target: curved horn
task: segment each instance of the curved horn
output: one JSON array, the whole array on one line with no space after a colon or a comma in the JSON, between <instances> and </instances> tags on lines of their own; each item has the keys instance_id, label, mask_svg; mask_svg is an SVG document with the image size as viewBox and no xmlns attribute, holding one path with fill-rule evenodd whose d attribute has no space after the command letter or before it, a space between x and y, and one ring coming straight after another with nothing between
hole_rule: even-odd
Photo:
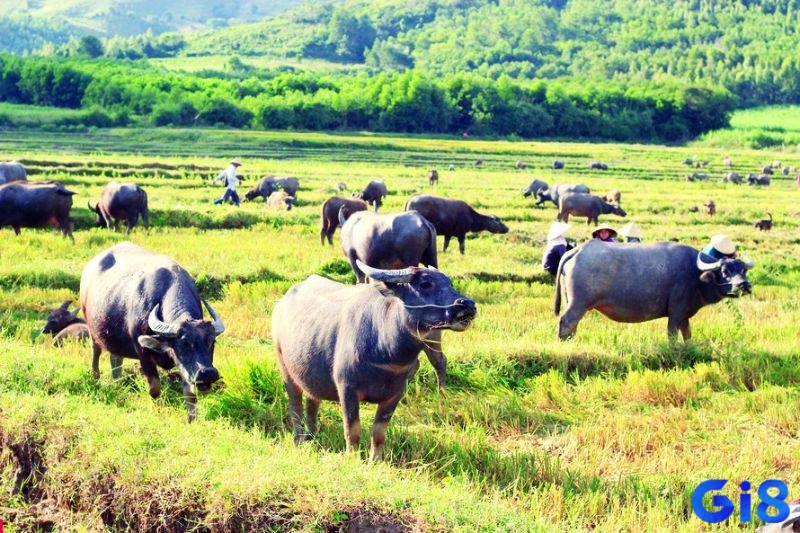
<instances>
[{"instance_id":1,"label":"curved horn","mask_svg":"<svg viewBox=\"0 0 800 533\"><path fill-rule=\"evenodd\" d=\"M753 268L755 266L755 262L747 256L742 256L742 260L748 270Z\"/></svg>"},{"instance_id":2,"label":"curved horn","mask_svg":"<svg viewBox=\"0 0 800 533\"><path fill-rule=\"evenodd\" d=\"M91 205L87 200L87 205L88 207L91 211L96 213L97 211L96 207L91 206Z\"/></svg>"},{"instance_id":3,"label":"curved horn","mask_svg":"<svg viewBox=\"0 0 800 533\"><path fill-rule=\"evenodd\" d=\"M148 317L148 325L151 330L166 337L177 337L179 332L179 326L168 324L158 319L157 314L161 304L157 304L150 313Z\"/></svg>"},{"instance_id":4,"label":"curved horn","mask_svg":"<svg viewBox=\"0 0 800 533\"><path fill-rule=\"evenodd\" d=\"M203 303L213 320L213 324L216 335L222 334L225 330L224 324L221 319L218 315L206 300L202 300Z\"/></svg>"},{"instance_id":5,"label":"curved horn","mask_svg":"<svg viewBox=\"0 0 800 533\"><path fill-rule=\"evenodd\" d=\"M61 304L60 309L65 310L67 310L71 304L71 301L66 301Z\"/></svg>"},{"instance_id":6,"label":"curved horn","mask_svg":"<svg viewBox=\"0 0 800 533\"><path fill-rule=\"evenodd\" d=\"M340 226L344 225L346 221L346 219L344 215L344 211L346 207L345 205L342 205L339 210L338 214L338 218Z\"/></svg>"},{"instance_id":7,"label":"curved horn","mask_svg":"<svg viewBox=\"0 0 800 533\"><path fill-rule=\"evenodd\" d=\"M388 270L378 269L371 267L356 259L356 263L359 269L367 276L377 281L381 281L387 283L408 283L412 278L416 267L409 267L404 269Z\"/></svg>"},{"instance_id":8,"label":"curved horn","mask_svg":"<svg viewBox=\"0 0 800 533\"><path fill-rule=\"evenodd\" d=\"M722 260L719 260L713 263L704 263L701 259L701 254L698 254L697 258L696 263L697 268L701 271L709 271L718 269L722 265Z\"/></svg>"}]
</instances>

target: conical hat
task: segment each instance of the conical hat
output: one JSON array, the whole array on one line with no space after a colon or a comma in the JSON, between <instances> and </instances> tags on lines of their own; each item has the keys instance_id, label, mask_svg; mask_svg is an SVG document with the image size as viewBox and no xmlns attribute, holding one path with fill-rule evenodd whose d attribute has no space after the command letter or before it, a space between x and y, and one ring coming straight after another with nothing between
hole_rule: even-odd
<instances>
[{"instance_id":1,"label":"conical hat","mask_svg":"<svg viewBox=\"0 0 800 533\"><path fill-rule=\"evenodd\" d=\"M724 235L715 235L711 237L710 243L716 250L725 255L730 255L736 253L736 246L731 239Z\"/></svg>"},{"instance_id":2,"label":"conical hat","mask_svg":"<svg viewBox=\"0 0 800 533\"><path fill-rule=\"evenodd\" d=\"M616 236L618 232L604 222L603 224L601 224L592 232L592 236L595 237L598 232L604 229L609 231L610 232L612 237Z\"/></svg>"},{"instance_id":3,"label":"conical hat","mask_svg":"<svg viewBox=\"0 0 800 533\"><path fill-rule=\"evenodd\" d=\"M619 235L620 234L626 237L630 237L642 239L642 232L635 223L631 222L622 227L619 231Z\"/></svg>"},{"instance_id":4,"label":"conical hat","mask_svg":"<svg viewBox=\"0 0 800 533\"><path fill-rule=\"evenodd\" d=\"M230 161L230 164L238 166L241 166L242 164L239 158L235 158Z\"/></svg>"},{"instance_id":5,"label":"conical hat","mask_svg":"<svg viewBox=\"0 0 800 533\"><path fill-rule=\"evenodd\" d=\"M550 229L547 236L547 240L552 240L565 235L567 231L571 226L570 224L561 222L552 222Z\"/></svg>"}]
</instances>

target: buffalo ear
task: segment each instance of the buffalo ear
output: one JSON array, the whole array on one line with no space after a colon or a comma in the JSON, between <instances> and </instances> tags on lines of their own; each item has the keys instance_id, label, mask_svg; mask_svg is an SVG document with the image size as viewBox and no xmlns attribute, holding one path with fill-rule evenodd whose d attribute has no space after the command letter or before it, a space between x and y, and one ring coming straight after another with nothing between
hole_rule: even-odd
<instances>
[{"instance_id":1,"label":"buffalo ear","mask_svg":"<svg viewBox=\"0 0 800 533\"><path fill-rule=\"evenodd\" d=\"M715 278L713 271L705 271L700 275L700 279L702 282L709 283L714 282Z\"/></svg>"},{"instance_id":2,"label":"buffalo ear","mask_svg":"<svg viewBox=\"0 0 800 533\"><path fill-rule=\"evenodd\" d=\"M165 353L169 345L167 343L163 342L156 337L148 335L142 335L137 338L139 344L142 348L161 353Z\"/></svg>"}]
</instances>

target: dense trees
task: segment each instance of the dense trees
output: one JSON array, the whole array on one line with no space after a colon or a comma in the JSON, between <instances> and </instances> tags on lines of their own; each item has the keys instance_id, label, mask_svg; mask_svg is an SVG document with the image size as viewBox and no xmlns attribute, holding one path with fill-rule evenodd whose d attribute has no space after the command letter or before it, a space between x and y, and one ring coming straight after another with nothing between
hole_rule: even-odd
<instances>
[{"instance_id":1,"label":"dense trees","mask_svg":"<svg viewBox=\"0 0 800 533\"><path fill-rule=\"evenodd\" d=\"M203 77L160 71L148 63L26 58L0 55L0 101L87 109L86 120L97 126L113 125L134 120L160 126L220 125L272 129L368 129L378 131L513 135L525 137L590 138L635 141L677 141L725 125L736 100L725 90L674 82L642 82L632 86L621 82L557 81L522 81L503 75L496 80L468 73L436 77L417 70L350 77L304 73L260 72L261 77L237 78Z\"/></svg>"}]
</instances>

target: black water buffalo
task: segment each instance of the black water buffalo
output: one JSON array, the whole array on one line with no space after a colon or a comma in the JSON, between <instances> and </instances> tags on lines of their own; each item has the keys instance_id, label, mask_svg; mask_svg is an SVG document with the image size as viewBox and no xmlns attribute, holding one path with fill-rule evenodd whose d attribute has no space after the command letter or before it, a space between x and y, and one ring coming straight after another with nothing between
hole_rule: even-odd
<instances>
[{"instance_id":1,"label":"black water buffalo","mask_svg":"<svg viewBox=\"0 0 800 533\"><path fill-rule=\"evenodd\" d=\"M102 351L110 352L114 378L120 375L122 358L138 359L143 373L148 382L150 395L154 398L160 397L161 385L157 368L170 369L177 367L182 379L189 421L196 419L196 389L206 393L219 378L219 373L213 366L215 340L224 330L223 322L207 302L201 300L196 286L189 273L168 257L156 254L126 241L116 245L95 256L83 270L80 283L80 299L82 312L90 331L93 347L93 374L99 378L99 358ZM202 304L206 308L213 321L203 320Z\"/></svg>"},{"instance_id":2,"label":"black water buffalo","mask_svg":"<svg viewBox=\"0 0 800 533\"><path fill-rule=\"evenodd\" d=\"M590 189L583 184L560 184L543 190L539 190L537 194L537 199L536 206L541 205L547 201L551 201L558 208L561 196L570 193L582 193L586 194L590 193Z\"/></svg>"},{"instance_id":3,"label":"black water buffalo","mask_svg":"<svg viewBox=\"0 0 800 533\"><path fill-rule=\"evenodd\" d=\"M342 214L345 220L354 212L367 210L367 205L363 200L337 197L331 197L323 203L321 211L321 229L320 234L321 240L321 244L324 245L326 239L331 246L333 243L333 236L337 227L339 227L339 215L340 209L344 206L345 208Z\"/></svg>"},{"instance_id":4,"label":"black water buffalo","mask_svg":"<svg viewBox=\"0 0 800 533\"><path fill-rule=\"evenodd\" d=\"M475 302L464 297L453 289L450 279L436 269L411 267L400 270L378 270L359 262L358 268L379 284L348 286L317 276L312 276L291 288L275 306L272 316L272 336L289 401L289 408L295 442L299 442L316 434L320 400L338 401L341 406L344 422L344 434L348 451L358 450L360 438L359 403L365 402L378 404L371 435L371 461L382 460L386 428L412 377L419 367L419 354L429 342L436 342L431 335L444 329L464 331L477 314ZM306 396L306 429L303 419L303 396Z\"/></svg>"},{"instance_id":5,"label":"black water buffalo","mask_svg":"<svg viewBox=\"0 0 800 533\"><path fill-rule=\"evenodd\" d=\"M554 160L552 164L552 168L558 170L563 169L565 165L563 161L558 160Z\"/></svg>"},{"instance_id":6,"label":"black water buffalo","mask_svg":"<svg viewBox=\"0 0 800 533\"><path fill-rule=\"evenodd\" d=\"M264 202L267 202L271 194L277 191L282 190L290 196L296 198L300 186L298 181L295 177L277 178L273 176L263 176L253 188L245 194L245 200L251 201L258 197L262 197Z\"/></svg>"},{"instance_id":7,"label":"black water buffalo","mask_svg":"<svg viewBox=\"0 0 800 533\"><path fill-rule=\"evenodd\" d=\"M395 214L380 215L366 211L356 212L345 220L340 207L339 221L342 228L340 236L343 250L351 265L360 283L366 282L365 274L359 270L356 260L379 268L399 268L417 265L421 263L427 266L438 267L436 247L436 231L433 225L420 214L414 211Z\"/></svg>"},{"instance_id":8,"label":"black water buffalo","mask_svg":"<svg viewBox=\"0 0 800 533\"><path fill-rule=\"evenodd\" d=\"M59 347L63 345L65 339L70 338L85 339L90 337L88 328L84 320L76 317L80 309L76 309L72 312L69 311L70 301L65 301L60 307L51 312L48 316L47 322L42 330L42 334L51 334L55 336L51 345Z\"/></svg>"},{"instance_id":9,"label":"black water buffalo","mask_svg":"<svg viewBox=\"0 0 800 533\"><path fill-rule=\"evenodd\" d=\"M560 312L563 286L568 306L559 322L559 337L563 340L574 335L579 321L588 310L595 309L614 321L635 323L668 317L668 336L674 339L679 329L685 341L691 337L689 321L703 306L718 302L725 297L734 297L751 292L751 287L746 278L746 271L753 267L753 263L735 259L726 259L708 264L699 261L698 250L683 244L664 242L646 245L590 241L581 247L567 252L560 262L556 277L555 310L557 316Z\"/></svg>"},{"instance_id":10,"label":"black water buffalo","mask_svg":"<svg viewBox=\"0 0 800 533\"><path fill-rule=\"evenodd\" d=\"M762 174L767 175L772 175L773 173L773 169L771 165L767 165L762 168Z\"/></svg>"},{"instance_id":11,"label":"black water buffalo","mask_svg":"<svg viewBox=\"0 0 800 533\"><path fill-rule=\"evenodd\" d=\"M293 177L288 177L277 180L278 187L289 195L296 199L297 197L297 192L299 191L300 187L299 181Z\"/></svg>"},{"instance_id":12,"label":"black water buffalo","mask_svg":"<svg viewBox=\"0 0 800 533\"><path fill-rule=\"evenodd\" d=\"M137 225L140 215L145 228L149 227L148 195L137 183L120 183L111 181L102 189L100 201L93 207L89 203L88 208L95 213L97 226L117 229L120 220L125 220L128 233Z\"/></svg>"},{"instance_id":13,"label":"black water buffalo","mask_svg":"<svg viewBox=\"0 0 800 533\"><path fill-rule=\"evenodd\" d=\"M75 193L68 190L61 184L55 181L39 182L16 181L0 185L0 227L11 226L14 230L15 234L19 235L21 227L37 228L58 225L64 235L69 237L74 243L74 238L72 234L72 224L69 214L73 202L72 197Z\"/></svg>"},{"instance_id":14,"label":"black water buffalo","mask_svg":"<svg viewBox=\"0 0 800 533\"><path fill-rule=\"evenodd\" d=\"M608 168L607 164L600 162L594 161L587 164L588 168L594 170L607 170Z\"/></svg>"},{"instance_id":15,"label":"black water buffalo","mask_svg":"<svg viewBox=\"0 0 800 533\"><path fill-rule=\"evenodd\" d=\"M520 160L517 160L515 163L514 168L518 170L526 169L527 168L527 164Z\"/></svg>"},{"instance_id":16,"label":"black water buffalo","mask_svg":"<svg viewBox=\"0 0 800 533\"><path fill-rule=\"evenodd\" d=\"M0 184L2 184L14 181L27 181L27 173L23 165L17 162L5 162L0 164Z\"/></svg>"},{"instance_id":17,"label":"black water buffalo","mask_svg":"<svg viewBox=\"0 0 800 533\"><path fill-rule=\"evenodd\" d=\"M434 169L429 169L428 173L429 185L432 186L436 184L438 184L439 179L439 175L438 170Z\"/></svg>"},{"instance_id":18,"label":"black water buffalo","mask_svg":"<svg viewBox=\"0 0 800 533\"><path fill-rule=\"evenodd\" d=\"M503 234L508 233L508 228L498 217L479 214L465 202L458 200L446 199L428 195L419 195L411 198L406 204L405 209L417 211L435 227L437 235L444 235L444 242L443 251L446 251L452 237L457 237L460 253L464 254L466 233L470 232L489 231L490 233Z\"/></svg>"},{"instance_id":19,"label":"black water buffalo","mask_svg":"<svg viewBox=\"0 0 800 533\"><path fill-rule=\"evenodd\" d=\"M723 178L723 182L737 184L737 185L742 183L742 176L734 172L730 172L725 174Z\"/></svg>"},{"instance_id":20,"label":"black water buffalo","mask_svg":"<svg viewBox=\"0 0 800 533\"><path fill-rule=\"evenodd\" d=\"M267 205L270 209L279 210L291 210L295 202L295 198L284 191L274 191L267 200Z\"/></svg>"},{"instance_id":21,"label":"black water buffalo","mask_svg":"<svg viewBox=\"0 0 800 533\"><path fill-rule=\"evenodd\" d=\"M755 176L751 174L747 179L748 185L755 186L769 186L771 182L770 176L768 175Z\"/></svg>"},{"instance_id":22,"label":"black water buffalo","mask_svg":"<svg viewBox=\"0 0 800 533\"><path fill-rule=\"evenodd\" d=\"M539 191L543 191L548 189L549 185L545 182L538 179L534 179L527 188L522 191L523 197L528 197L532 195L537 198Z\"/></svg>"},{"instance_id":23,"label":"black water buffalo","mask_svg":"<svg viewBox=\"0 0 800 533\"><path fill-rule=\"evenodd\" d=\"M587 217L587 224L593 223L598 225L598 218L600 214L614 214L618 216L625 217L626 213L622 208L616 205L605 202L602 198L588 194L576 193L569 193L561 197L557 220L568 223L570 215Z\"/></svg>"},{"instance_id":24,"label":"black water buffalo","mask_svg":"<svg viewBox=\"0 0 800 533\"><path fill-rule=\"evenodd\" d=\"M374 213L377 213L382 203L382 199L389 194L387 188L383 181L370 181L362 192L354 195L358 198L373 206Z\"/></svg>"}]
</instances>

